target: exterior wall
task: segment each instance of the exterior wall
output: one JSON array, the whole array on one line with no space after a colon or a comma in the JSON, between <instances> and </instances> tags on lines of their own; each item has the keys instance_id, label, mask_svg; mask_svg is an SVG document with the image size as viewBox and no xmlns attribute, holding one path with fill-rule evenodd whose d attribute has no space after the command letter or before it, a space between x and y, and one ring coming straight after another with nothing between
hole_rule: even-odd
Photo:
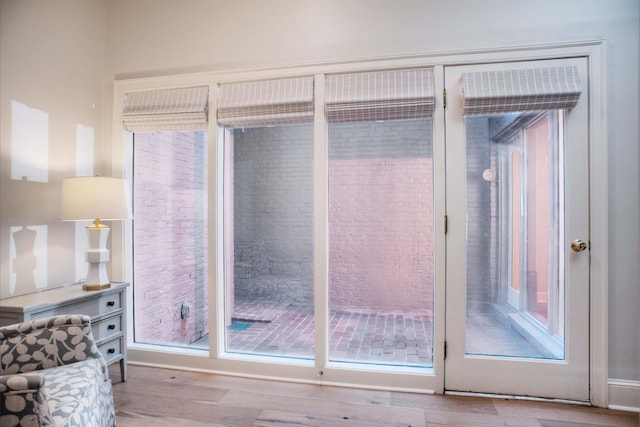
<instances>
[{"instance_id":1,"label":"exterior wall","mask_svg":"<svg viewBox=\"0 0 640 427\"><path fill-rule=\"evenodd\" d=\"M203 132L136 133L134 145L134 259L135 341L140 342L189 344L208 334L207 262L206 192L206 160L205 137ZM190 304L190 316L181 319L182 303Z\"/></svg>"}]
</instances>

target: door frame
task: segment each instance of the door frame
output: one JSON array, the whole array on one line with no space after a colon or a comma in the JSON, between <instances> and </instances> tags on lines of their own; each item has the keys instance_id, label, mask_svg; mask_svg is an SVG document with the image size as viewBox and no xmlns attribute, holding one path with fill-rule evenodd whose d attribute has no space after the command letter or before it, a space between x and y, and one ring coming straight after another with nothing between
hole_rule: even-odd
<instances>
[{"instance_id":1,"label":"door frame","mask_svg":"<svg viewBox=\"0 0 640 427\"><path fill-rule=\"evenodd\" d=\"M608 402L608 297L608 215L606 97L606 47L603 38L577 41L562 41L552 44L510 45L494 48L473 49L380 58L355 58L349 61L320 64L302 64L266 69L256 65L253 71L246 69L115 80L113 84L113 100L111 114L111 171L113 176L127 178L126 167L130 160L127 156L128 140L121 121L120 110L126 91L196 84L212 84L223 79L237 79L247 75L262 77L275 77L291 74L311 74L395 67L434 66L437 107L434 116L434 150L445 138L442 89L444 84L443 66L497 62L506 62L581 56L588 57L590 103L588 115L589 120L590 192L590 217L591 259L589 275L591 284L590 321L590 364L591 404L605 407ZM216 359L218 343L213 339L209 357L133 343L132 334L128 334L129 362L140 364L163 365L186 369L194 369L255 376L301 380L309 368L315 372L315 367L304 368L299 367L271 370L267 364L245 369L236 362ZM127 223L115 222L112 227L112 251L111 274L114 279L130 281L132 276L131 226ZM433 392L444 393L444 310L437 307L444 307L445 278L436 281L435 295L434 356L435 385ZM212 299L211 304L221 304L219 297L221 266L211 250L209 292ZM216 230L221 217L216 201L218 196L214 191L210 196L209 215L210 238L215 241L217 234ZM209 131L209 147L218 147L213 113ZM216 331L218 320L211 309L209 323L211 331ZM209 188L216 189L216 169L209 174ZM215 111L217 97L210 95L210 112ZM132 307L129 303L128 327L133 328ZM216 149L211 149L210 164L216 165ZM358 384L357 378L343 378L345 383ZM443 174L439 164L434 164L435 174ZM443 230L442 223L436 217L436 230ZM436 204L447 195L436 195ZM132 298L132 291L129 287L126 298Z\"/></svg>"}]
</instances>

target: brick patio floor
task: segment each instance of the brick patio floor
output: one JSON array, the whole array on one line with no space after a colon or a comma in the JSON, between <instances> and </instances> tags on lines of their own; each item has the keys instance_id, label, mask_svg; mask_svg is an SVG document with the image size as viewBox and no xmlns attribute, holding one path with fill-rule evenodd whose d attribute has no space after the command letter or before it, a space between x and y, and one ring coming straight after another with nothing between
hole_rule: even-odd
<instances>
[{"instance_id":1,"label":"brick patio floor","mask_svg":"<svg viewBox=\"0 0 640 427\"><path fill-rule=\"evenodd\" d=\"M432 321L429 313L417 311L384 311L352 309L330 312L329 327L329 361L424 367L432 367ZM313 359L315 344L313 310L305 308L252 301L236 301L232 323L227 329L227 352L309 359ZM493 354L526 357L544 357L518 333L488 313L477 313L467 318L466 351L472 354ZM208 335L191 344L195 347L208 347Z\"/></svg>"},{"instance_id":2,"label":"brick patio floor","mask_svg":"<svg viewBox=\"0 0 640 427\"><path fill-rule=\"evenodd\" d=\"M330 360L335 361L412 366L432 366L432 326L431 317L427 312L413 311L383 311L356 309L331 312L329 322ZM227 329L227 352L313 359L315 344L313 311L311 309L248 301L236 301L232 324ZM197 341L194 345L207 345L207 339Z\"/></svg>"}]
</instances>

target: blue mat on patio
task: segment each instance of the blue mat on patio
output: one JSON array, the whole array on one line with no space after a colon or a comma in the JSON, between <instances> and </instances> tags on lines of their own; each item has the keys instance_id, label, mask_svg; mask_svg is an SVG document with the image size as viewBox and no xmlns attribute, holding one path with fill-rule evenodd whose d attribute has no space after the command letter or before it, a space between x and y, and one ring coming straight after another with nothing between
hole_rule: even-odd
<instances>
[{"instance_id":1,"label":"blue mat on patio","mask_svg":"<svg viewBox=\"0 0 640 427\"><path fill-rule=\"evenodd\" d=\"M228 327L228 330L238 330L240 331L248 329L253 323L249 322L237 322L233 321Z\"/></svg>"}]
</instances>

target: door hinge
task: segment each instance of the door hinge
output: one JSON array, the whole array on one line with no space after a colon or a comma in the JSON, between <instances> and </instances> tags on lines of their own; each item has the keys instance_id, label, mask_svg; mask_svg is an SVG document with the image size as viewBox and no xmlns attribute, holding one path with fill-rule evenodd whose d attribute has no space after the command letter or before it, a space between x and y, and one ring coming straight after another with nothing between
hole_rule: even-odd
<instances>
[{"instance_id":1,"label":"door hinge","mask_svg":"<svg viewBox=\"0 0 640 427\"><path fill-rule=\"evenodd\" d=\"M444 345L444 359L448 358L447 357L447 343L445 340Z\"/></svg>"},{"instance_id":2,"label":"door hinge","mask_svg":"<svg viewBox=\"0 0 640 427\"><path fill-rule=\"evenodd\" d=\"M444 233L447 234L448 230L448 215L445 215L444 218Z\"/></svg>"},{"instance_id":3,"label":"door hinge","mask_svg":"<svg viewBox=\"0 0 640 427\"><path fill-rule=\"evenodd\" d=\"M446 108L447 95L446 88L444 88L443 91L443 108Z\"/></svg>"}]
</instances>

